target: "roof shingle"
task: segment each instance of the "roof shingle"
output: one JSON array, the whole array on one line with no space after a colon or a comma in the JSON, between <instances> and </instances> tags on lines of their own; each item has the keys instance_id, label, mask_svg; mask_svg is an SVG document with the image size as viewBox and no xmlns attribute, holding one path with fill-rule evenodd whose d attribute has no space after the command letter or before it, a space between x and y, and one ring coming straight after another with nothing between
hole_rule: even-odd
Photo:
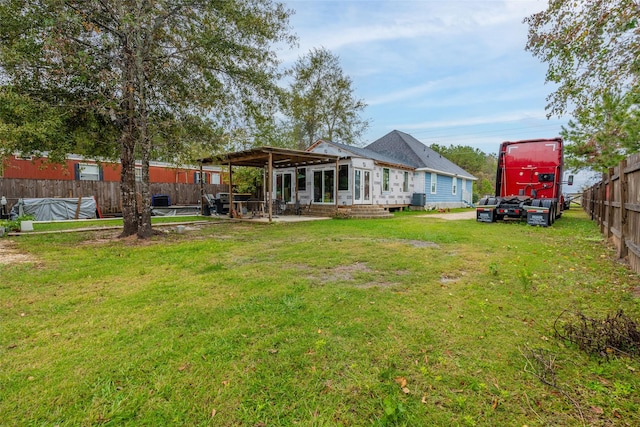
<instances>
[{"instance_id":1,"label":"roof shingle","mask_svg":"<svg viewBox=\"0 0 640 427\"><path fill-rule=\"evenodd\" d=\"M456 175L465 178L476 179L474 176L427 146L412 136L406 133L396 130L394 130L365 147L368 152L372 151L383 155L403 164L410 166L417 169L427 169L451 175Z\"/></svg>"}]
</instances>

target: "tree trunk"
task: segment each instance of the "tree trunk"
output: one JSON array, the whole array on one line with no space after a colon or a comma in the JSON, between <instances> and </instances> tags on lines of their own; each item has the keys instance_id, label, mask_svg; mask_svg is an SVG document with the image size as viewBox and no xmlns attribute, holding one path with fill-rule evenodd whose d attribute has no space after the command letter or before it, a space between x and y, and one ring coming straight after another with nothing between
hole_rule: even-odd
<instances>
[{"instance_id":1,"label":"tree trunk","mask_svg":"<svg viewBox=\"0 0 640 427\"><path fill-rule=\"evenodd\" d=\"M137 234L138 230L138 211L135 174L135 152L137 131L136 126L135 78L135 63L134 54L130 46L125 38L123 66L123 90L124 98L122 104L124 115L124 125L122 131L121 141L122 146L121 155L121 190L123 221L123 232L120 237L125 237Z\"/></svg>"},{"instance_id":2,"label":"tree trunk","mask_svg":"<svg viewBox=\"0 0 640 427\"><path fill-rule=\"evenodd\" d=\"M123 219L123 231L120 237L125 237L135 235L138 231L138 218L136 194L135 169L135 156L134 152L135 142L132 135L125 133L123 137L121 156L121 184L120 182Z\"/></svg>"},{"instance_id":3,"label":"tree trunk","mask_svg":"<svg viewBox=\"0 0 640 427\"><path fill-rule=\"evenodd\" d=\"M149 164L152 149L148 131L147 84L144 66L142 59L147 57L147 47L144 40L149 40L152 36L142 37L140 31L136 32L135 47L135 68L137 88L137 128L142 164L141 195L141 209L138 226L138 238L149 238L153 235L151 224L151 200L150 187Z\"/></svg>"}]
</instances>

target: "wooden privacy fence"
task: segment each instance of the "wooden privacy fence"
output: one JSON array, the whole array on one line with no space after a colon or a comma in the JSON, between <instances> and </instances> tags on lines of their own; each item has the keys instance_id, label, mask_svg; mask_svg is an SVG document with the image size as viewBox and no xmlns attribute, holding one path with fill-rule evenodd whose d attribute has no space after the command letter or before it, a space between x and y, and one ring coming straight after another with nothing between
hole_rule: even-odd
<instances>
[{"instance_id":1,"label":"wooden privacy fence","mask_svg":"<svg viewBox=\"0 0 640 427\"><path fill-rule=\"evenodd\" d=\"M583 192L583 207L593 220L598 222L601 232L616 246L618 259L628 258L630 266L635 272L640 273L640 153L632 155L623 161L616 167L609 169L608 173L603 175L603 180Z\"/></svg>"},{"instance_id":2,"label":"wooden privacy fence","mask_svg":"<svg viewBox=\"0 0 640 427\"><path fill-rule=\"evenodd\" d=\"M122 212L121 205L120 182L57 180L47 180L0 178L0 196L4 195L7 199L9 208L20 198L50 198L61 197L70 198L94 196L100 210L103 214L116 214ZM150 188L152 195L167 195L172 205L185 205L189 206L198 205L200 201L200 184L168 183L151 183ZM228 191L228 185L204 184L205 193L215 194Z\"/></svg>"}]
</instances>

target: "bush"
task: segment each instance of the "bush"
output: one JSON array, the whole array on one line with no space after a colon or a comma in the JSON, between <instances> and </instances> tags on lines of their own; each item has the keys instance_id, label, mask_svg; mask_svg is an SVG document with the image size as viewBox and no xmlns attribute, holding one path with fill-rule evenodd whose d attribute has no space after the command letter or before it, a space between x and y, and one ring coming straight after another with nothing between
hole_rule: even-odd
<instances>
[{"instance_id":1,"label":"bush","mask_svg":"<svg viewBox=\"0 0 640 427\"><path fill-rule=\"evenodd\" d=\"M4 220L0 221L0 227L5 227L6 232L12 232L21 230L21 222L24 221L35 220L35 217L32 215L24 215L19 217L14 220Z\"/></svg>"}]
</instances>

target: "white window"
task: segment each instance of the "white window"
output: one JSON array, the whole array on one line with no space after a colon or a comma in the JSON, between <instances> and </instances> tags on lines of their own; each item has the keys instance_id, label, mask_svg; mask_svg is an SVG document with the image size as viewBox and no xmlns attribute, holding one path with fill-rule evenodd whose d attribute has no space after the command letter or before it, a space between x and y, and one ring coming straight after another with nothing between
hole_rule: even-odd
<instances>
[{"instance_id":1,"label":"white window","mask_svg":"<svg viewBox=\"0 0 640 427\"><path fill-rule=\"evenodd\" d=\"M457 179L458 178L454 177L452 179L452 195L457 195Z\"/></svg>"},{"instance_id":2,"label":"white window","mask_svg":"<svg viewBox=\"0 0 640 427\"><path fill-rule=\"evenodd\" d=\"M403 192L408 192L409 190L409 172L407 171L404 172L403 181Z\"/></svg>"},{"instance_id":3,"label":"white window","mask_svg":"<svg viewBox=\"0 0 640 427\"><path fill-rule=\"evenodd\" d=\"M202 182L202 183L207 184L207 174L208 173L204 172L202 174L199 172L195 172L194 175L194 183L199 184Z\"/></svg>"},{"instance_id":4,"label":"white window","mask_svg":"<svg viewBox=\"0 0 640 427\"><path fill-rule=\"evenodd\" d=\"M142 182L142 168L140 167L136 167L135 170L135 181L138 182Z\"/></svg>"},{"instance_id":5,"label":"white window","mask_svg":"<svg viewBox=\"0 0 640 427\"><path fill-rule=\"evenodd\" d=\"M430 190L431 194L436 194L437 186L437 174L435 173L431 173Z\"/></svg>"},{"instance_id":6,"label":"white window","mask_svg":"<svg viewBox=\"0 0 640 427\"><path fill-rule=\"evenodd\" d=\"M383 168L382 190L384 192L389 192L390 190L390 169L388 168Z\"/></svg>"},{"instance_id":7,"label":"white window","mask_svg":"<svg viewBox=\"0 0 640 427\"><path fill-rule=\"evenodd\" d=\"M99 181L100 179L100 167L96 164L78 164L78 180Z\"/></svg>"},{"instance_id":8,"label":"white window","mask_svg":"<svg viewBox=\"0 0 640 427\"><path fill-rule=\"evenodd\" d=\"M220 184L220 174L218 173L212 173L211 176L211 184L218 185Z\"/></svg>"}]
</instances>

